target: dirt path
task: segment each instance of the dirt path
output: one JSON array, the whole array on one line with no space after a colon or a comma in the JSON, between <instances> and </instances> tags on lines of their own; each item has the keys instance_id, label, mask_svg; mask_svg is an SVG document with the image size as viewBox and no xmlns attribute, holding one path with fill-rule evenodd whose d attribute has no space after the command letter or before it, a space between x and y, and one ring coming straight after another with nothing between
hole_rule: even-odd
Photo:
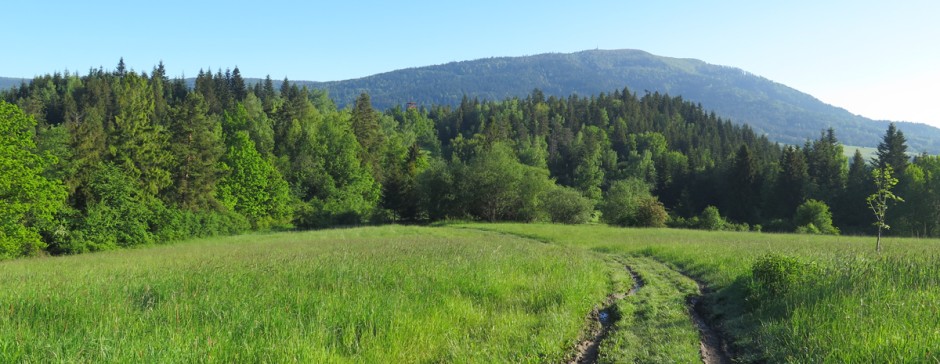
<instances>
[{"instance_id":1,"label":"dirt path","mask_svg":"<svg viewBox=\"0 0 940 364\"><path fill-rule=\"evenodd\" d=\"M703 363L708 364L730 364L731 362L727 349L721 337L703 318L703 306L701 302L702 294L706 287L697 280L695 280L698 286L699 295L690 299L690 315L700 334L700 353Z\"/></svg>"},{"instance_id":2,"label":"dirt path","mask_svg":"<svg viewBox=\"0 0 940 364\"><path fill-rule=\"evenodd\" d=\"M623 267L629 272L633 280L633 285L629 291L625 293L615 293L610 295L605 302L604 307L600 309L596 308L591 312L590 318L593 328L591 337L579 343L575 348L576 352L575 356L567 364L589 364L597 362L599 354L599 348L601 343L608 335L612 326L619 320L619 315L616 311L616 302L636 293L643 285L642 279L628 266Z\"/></svg>"}]
</instances>

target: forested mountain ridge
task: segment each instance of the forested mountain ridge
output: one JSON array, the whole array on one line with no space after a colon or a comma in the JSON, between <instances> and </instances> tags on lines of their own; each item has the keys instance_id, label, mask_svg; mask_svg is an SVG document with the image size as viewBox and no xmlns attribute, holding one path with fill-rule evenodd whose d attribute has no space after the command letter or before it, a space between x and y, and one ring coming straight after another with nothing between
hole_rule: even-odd
<instances>
[{"instance_id":1,"label":"forested mountain ridge","mask_svg":"<svg viewBox=\"0 0 940 364\"><path fill-rule=\"evenodd\" d=\"M829 105L805 93L737 68L709 64L699 60L663 57L636 50L591 50L569 54L552 53L531 56L490 58L399 70L351 80L324 82L297 82L312 88L325 89L340 107L350 103L362 92L370 93L374 106L383 109L412 102L422 105L458 105L463 96L491 100L500 100L510 97L523 97L536 88L548 96L565 97L572 94L588 96L626 87L642 96L644 91L665 93L698 103L735 123L748 124L759 134L767 134L771 140L787 144L799 145L818 136L819 130L831 127L839 131L840 138L845 144L869 147L876 146L888 125L888 121L876 121L853 114L844 109ZM907 135L912 152L940 153L940 129L925 124L901 122L896 126Z\"/></svg>"},{"instance_id":2,"label":"forested mountain ridge","mask_svg":"<svg viewBox=\"0 0 940 364\"><path fill-rule=\"evenodd\" d=\"M14 78L4 77L0 77L0 90L3 90L19 86L24 82L29 82L29 79Z\"/></svg>"},{"instance_id":3,"label":"forested mountain ridge","mask_svg":"<svg viewBox=\"0 0 940 364\"><path fill-rule=\"evenodd\" d=\"M421 105L458 105L464 96L493 101L529 95L533 89L538 89L547 96L566 97L573 94L589 96L626 87L640 96L647 91L679 96L738 124L748 124L757 134L766 134L770 140L797 146L818 136L818 131L832 127L839 131L840 140L849 146L876 147L889 122L872 120L825 103L805 93L738 68L708 64L700 60L663 57L638 50L620 50L592 50L566 54L554 53L520 57L497 57L398 70L356 79L324 82L308 81L291 81L296 84L326 91L340 108L350 104L363 92L369 93L376 108L382 110L411 102ZM911 152L940 154L940 129L921 123L897 122L897 127L907 135ZM0 90L20 85L22 79L0 78ZM246 78L248 85L263 80ZM191 88L196 80L191 78L186 82Z\"/></svg>"}]
</instances>

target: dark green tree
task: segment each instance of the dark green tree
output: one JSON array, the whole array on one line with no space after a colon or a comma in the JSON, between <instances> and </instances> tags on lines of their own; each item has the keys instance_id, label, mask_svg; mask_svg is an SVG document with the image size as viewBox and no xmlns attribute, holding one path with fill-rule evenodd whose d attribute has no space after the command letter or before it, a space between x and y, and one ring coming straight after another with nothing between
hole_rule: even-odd
<instances>
[{"instance_id":1,"label":"dark green tree","mask_svg":"<svg viewBox=\"0 0 940 364\"><path fill-rule=\"evenodd\" d=\"M807 198L807 192L808 174L806 165L803 154L799 149L791 146L784 147L779 166L779 170L774 188L774 193L771 200L777 217L784 218L789 218L794 214L798 205Z\"/></svg>"},{"instance_id":2,"label":"dark green tree","mask_svg":"<svg viewBox=\"0 0 940 364\"><path fill-rule=\"evenodd\" d=\"M170 126L170 150L174 157L173 180L171 199L183 209L192 210L204 210L218 207L214 194L220 175L218 164L224 152L221 126L216 116L208 116L208 108L203 99L198 93L190 93L184 103L174 108Z\"/></svg>"},{"instance_id":3,"label":"dark green tree","mask_svg":"<svg viewBox=\"0 0 940 364\"><path fill-rule=\"evenodd\" d=\"M806 156L807 170L811 183L809 195L828 204L833 204L845 187L846 161L842 145L836 140L834 129L830 128L822 133L819 139L807 144L804 150Z\"/></svg>"},{"instance_id":4,"label":"dark green tree","mask_svg":"<svg viewBox=\"0 0 940 364\"><path fill-rule=\"evenodd\" d=\"M110 158L114 163L125 170L148 194L155 195L172 184L171 174L168 167L171 162L171 156L168 149L168 135L163 126L154 124L150 116L153 112L153 95L147 80L130 71L114 87L117 112L109 128L108 143Z\"/></svg>"},{"instance_id":5,"label":"dark green tree","mask_svg":"<svg viewBox=\"0 0 940 364\"><path fill-rule=\"evenodd\" d=\"M355 101L351 114L352 129L358 142L361 147L360 152L360 159L370 168L375 179L381 183L384 179L380 163L384 139L381 128L378 121L380 115L372 108L369 95L363 92Z\"/></svg>"},{"instance_id":6,"label":"dark green tree","mask_svg":"<svg viewBox=\"0 0 940 364\"><path fill-rule=\"evenodd\" d=\"M893 122L891 123L877 148L877 154L873 162L879 169L884 169L888 164L892 167L896 175L902 176L909 162L910 158L907 154L906 138L901 131L897 129Z\"/></svg>"},{"instance_id":7,"label":"dark green tree","mask_svg":"<svg viewBox=\"0 0 940 364\"><path fill-rule=\"evenodd\" d=\"M759 210L761 185L757 162L747 145L743 143L738 150L727 175L728 197L729 203L728 216L740 222L756 223L760 221Z\"/></svg>"},{"instance_id":8,"label":"dark green tree","mask_svg":"<svg viewBox=\"0 0 940 364\"><path fill-rule=\"evenodd\" d=\"M876 189L871 178L872 174L871 169L860 152L857 148L848 169L846 188L841 201L834 210L834 218L836 225L840 226L847 232L851 231L856 233L869 231L872 224L872 215L867 212L868 208L866 199Z\"/></svg>"}]
</instances>

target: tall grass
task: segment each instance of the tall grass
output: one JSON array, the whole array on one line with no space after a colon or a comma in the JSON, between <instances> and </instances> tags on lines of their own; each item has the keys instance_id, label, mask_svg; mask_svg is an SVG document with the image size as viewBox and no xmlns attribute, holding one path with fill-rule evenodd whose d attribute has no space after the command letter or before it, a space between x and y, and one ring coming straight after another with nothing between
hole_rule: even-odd
<instances>
[{"instance_id":1,"label":"tall grass","mask_svg":"<svg viewBox=\"0 0 940 364\"><path fill-rule=\"evenodd\" d=\"M741 361L800 362L940 362L940 240L888 238L881 254L874 254L874 239L862 237L717 232L659 229L625 229L593 225L572 226L505 224L469 224L463 226L479 229L497 230L597 251L648 256L671 263L706 282L716 291L708 299L714 317L724 323L724 329L732 335ZM751 267L755 260L769 253L787 255L818 267L818 272L805 284L772 298L758 301L749 295Z\"/></svg>"},{"instance_id":2,"label":"tall grass","mask_svg":"<svg viewBox=\"0 0 940 364\"><path fill-rule=\"evenodd\" d=\"M253 235L195 241L174 245L65 257L30 259L0 263L0 362L482 362L557 362L563 359L578 338L586 314L609 290L608 268L600 256L586 250L540 243L505 235L454 229L391 226L314 232Z\"/></svg>"}]
</instances>

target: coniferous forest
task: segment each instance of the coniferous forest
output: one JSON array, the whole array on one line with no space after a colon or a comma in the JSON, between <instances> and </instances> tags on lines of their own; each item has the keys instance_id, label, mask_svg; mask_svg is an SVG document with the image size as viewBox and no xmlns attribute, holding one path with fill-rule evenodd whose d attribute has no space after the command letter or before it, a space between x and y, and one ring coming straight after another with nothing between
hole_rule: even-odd
<instances>
[{"instance_id":1,"label":"coniferous forest","mask_svg":"<svg viewBox=\"0 0 940 364\"><path fill-rule=\"evenodd\" d=\"M192 88L181 78L168 78L162 63L149 73L126 70L122 61L114 71L90 70L87 75L60 73L43 76L0 94L0 197L0 257L77 253L255 230L306 229L374 223L423 223L447 219L581 223L597 220L617 225L838 234L872 234L875 219L865 199L876 191L871 170L890 165L898 182L893 192L906 201L891 205L886 214L890 234L940 237L940 158L924 155L909 159L904 135L892 126L886 132L875 159L846 158L836 130L821 130L819 138L800 145L780 145L680 97L622 89L588 97L546 97L537 89L525 98L481 100L465 97L459 106L405 105L376 111L365 93L341 110L326 92L293 85L289 80L246 83L238 69L200 72Z\"/></svg>"}]
</instances>

